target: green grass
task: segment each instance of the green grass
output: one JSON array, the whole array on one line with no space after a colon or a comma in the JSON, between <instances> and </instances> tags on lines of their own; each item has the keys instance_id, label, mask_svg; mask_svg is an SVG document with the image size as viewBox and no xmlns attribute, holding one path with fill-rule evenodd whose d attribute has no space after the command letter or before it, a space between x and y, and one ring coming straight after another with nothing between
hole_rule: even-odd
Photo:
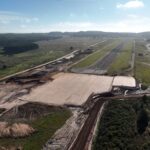
<instances>
[{"instance_id":1,"label":"green grass","mask_svg":"<svg viewBox=\"0 0 150 150\"><path fill-rule=\"evenodd\" d=\"M145 85L148 86L150 85L150 66L143 64L144 63L150 64L150 52L147 50L145 45L147 44L146 42L142 41L136 41L136 60L134 72L136 78ZM139 56L139 53L142 53L143 55L144 56Z\"/></svg>"},{"instance_id":2,"label":"green grass","mask_svg":"<svg viewBox=\"0 0 150 150\"><path fill-rule=\"evenodd\" d=\"M22 56L21 59L20 57L18 61L18 58L15 60L11 60L15 63L16 60L16 63L16 64L6 68L7 69L1 69L0 72L0 78L1 78L8 75L21 71L24 71L22 70L27 69L35 66L46 62L51 61L60 57L64 55L64 53L62 52L57 52L50 54L45 54L47 53L39 55L37 53L37 55L26 58ZM12 58L9 60L8 60L9 62ZM8 58L4 59L7 60L7 59ZM22 59L22 61L19 60ZM14 57L13 59L15 59Z\"/></svg>"},{"instance_id":3,"label":"green grass","mask_svg":"<svg viewBox=\"0 0 150 150\"><path fill-rule=\"evenodd\" d=\"M73 68L83 68L88 67L93 64L100 59L105 55L106 55L106 53L110 51L117 46L118 43L119 45L120 40L117 40L113 41L113 43L109 44L106 46L102 48L97 50L97 51L92 54L88 56L84 59L78 63L73 66Z\"/></svg>"},{"instance_id":4,"label":"green grass","mask_svg":"<svg viewBox=\"0 0 150 150\"><path fill-rule=\"evenodd\" d=\"M0 146L3 146L9 148L13 146L23 146L23 149L26 150L40 150L45 143L46 143L48 139L50 139L57 129L59 129L65 122L70 116L71 114L69 110L65 110L64 109L60 110L57 110L59 111L50 114L44 117L42 117L34 121L29 123L32 127L38 131L29 137L20 139L5 138L1 138L0 141Z\"/></svg>"},{"instance_id":5,"label":"green grass","mask_svg":"<svg viewBox=\"0 0 150 150\"><path fill-rule=\"evenodd\" d=\"M139 119L140 111L144 109L147 113L149 117L150 115L150 99L146 100L146 103L142 102L142 100L133 99L131 99L123 101L115 100L110 101L106 107L106 108L100 122L98 126L96 138L93 144L93 150L149 150L150 148L150 137L147 130L146 130L144 134L140 134L137 128L137 120ZM149 128L150 126L146 127Z\"/></svg>"},{"instance_id":6,"label":"green grass","mask_svg":"<svg viewBox=\"0 0 150 150\"><path fill-rule=\"evenodd\" d=\"M111 74L118 73L122 73L124 70L129 68L130 67L130 63L131 59L132 51L133 42L131 41L127 43L126 42L121 53L119 53L119 54L115 60L111 65L108 70L108 73Z\"/></svg>"},{"instance_id":7,"label":"green grass","mask_svg":"<svg viewBox=\"0 0 150 150\"><path fill-rule=\"evenodd\" d=\"M150 84L150 66L145 65L139 62L136 62L135 73L135 77L141 82L145 85L149 86Z\"/></svg>"},{"instance_id":8,"label":"green grass","mask_svg":"<svg viewBox=\"0 0 150 150\"><path fill-rule=\"evenodd\" d=\"M0 78L4 77L11 74L16 73L35 66L38 65L39 65L48 61L51 61L56 59L69 53L71 53L71 51L78 49L84 49L88 47L90 45L102 40L103 39L87 38L78 38L74 37L70 38L66 37L67 38L55 39L57 40L43 41L38 42L36 43L40 46L39 47L37 50L33 50L16 54L10 56L6 55L3 55L0 53L0 61L1 61L8 67L5 69L0 69ZM72 47L75 49L71 50L70 51L70 47ZM0 48L0 52L2 51L2 48Z\"/></svg>"}]
</instances>

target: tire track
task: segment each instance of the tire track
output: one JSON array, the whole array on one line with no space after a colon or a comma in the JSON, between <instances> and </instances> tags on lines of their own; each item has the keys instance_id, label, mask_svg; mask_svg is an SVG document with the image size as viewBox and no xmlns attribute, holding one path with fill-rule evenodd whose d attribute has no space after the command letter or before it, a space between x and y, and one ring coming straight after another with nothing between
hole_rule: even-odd
<instances>
[{"instance_id":1,"label":"tire track","mask_svg":"<svg viewBox=\"0 0 150 150\"><path fill-rule=\"evenodd\" d=\"M89 133L90 135L92 128L93 130L93 126L94 122L96 122L99 111L103 104L105 100L98 100L95 104L91 110L89 114L89 116L85 122L85 123L82 128L82 129L79 134L76 140L73 144L71 148L68 150L84 150L89 137Z\"/></svg>"}]
</instances>

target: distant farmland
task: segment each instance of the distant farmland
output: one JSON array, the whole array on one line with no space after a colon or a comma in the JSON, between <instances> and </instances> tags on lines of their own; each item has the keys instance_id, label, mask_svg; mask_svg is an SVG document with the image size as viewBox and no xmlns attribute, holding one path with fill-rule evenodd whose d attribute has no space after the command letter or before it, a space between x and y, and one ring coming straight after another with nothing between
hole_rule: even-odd
<instances>
[{"instance_id":1,"label":"distant farmland","mask_svg":"<svg viewBox=\"0 0 150 150\"><path fill-rule=\"evenodd\" d=\"M16 53L11 52L11 55L7 55L3 53L3 47L0 47L0 78L23 70L46 62L49 61L53 60L67 54L72 52L74 50L79 49L83 49L88 47L89 45L97 43L97 42L103 40L101 39L84 37L80 38L75 37L69 38L71 37L64 37L62 38L55 39L40 41L36 42L39 48L38 49L30 50L26 50L28 51L23 50L22 52Z\"/></svg>"}]
</instances>

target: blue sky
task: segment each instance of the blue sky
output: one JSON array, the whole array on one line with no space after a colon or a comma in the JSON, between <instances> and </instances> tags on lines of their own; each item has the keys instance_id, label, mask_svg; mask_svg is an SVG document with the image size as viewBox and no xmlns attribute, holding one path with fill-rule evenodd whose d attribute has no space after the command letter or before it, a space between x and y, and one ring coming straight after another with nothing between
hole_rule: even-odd
<instances>
[{"instance_id":1,"label":"blue sky","mask_svg":"<svg viewBox=\"0 0 150 150\"><path fill-rule=\"evenodd\" d=\"M0 0L0 32L3 33L11 32L20 33L39 32L62 31L85 31L89 30L118 32L137 32L150 31L150 10L149 8L150 4L150 0Z\"/></svg>"}]
</instances>

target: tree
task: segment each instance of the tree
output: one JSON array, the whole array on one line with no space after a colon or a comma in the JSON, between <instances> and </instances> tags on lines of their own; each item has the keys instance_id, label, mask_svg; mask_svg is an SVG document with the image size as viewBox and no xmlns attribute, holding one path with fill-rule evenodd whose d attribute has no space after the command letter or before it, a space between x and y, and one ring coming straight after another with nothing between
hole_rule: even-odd
<instances>
[{"instance_id":1,"label":"tree","mask_svg":"<svg viewBox=\"0 0 150 150\"><path fill-rule=\"evenodd\" d=\"M139 113L137 120L137 128L138 132L140 135L144 133L146 129L146 128L148 125L149 120L148 115L145 109L144 108L142 109L141 110Z\"/></svg>"},{"instance_id":2,"label":"tree","mask_svg":"<svg viewBox=\"0 0 150 150\"><path fill-rule=\"evenodd\" d=\"M142 98L142 102L145 104L147 104L147 100L148 98L145 94Z\"/></svg>"},{"instance_id":3,"label":"tree","mask_svg":"<svg viewBox=\"0 0 150 150\"><path fill-rule=\"evenodd\" d=\"M70 49L71 51L75 48L71 46Z\"/></svg>"}]
</instances>

